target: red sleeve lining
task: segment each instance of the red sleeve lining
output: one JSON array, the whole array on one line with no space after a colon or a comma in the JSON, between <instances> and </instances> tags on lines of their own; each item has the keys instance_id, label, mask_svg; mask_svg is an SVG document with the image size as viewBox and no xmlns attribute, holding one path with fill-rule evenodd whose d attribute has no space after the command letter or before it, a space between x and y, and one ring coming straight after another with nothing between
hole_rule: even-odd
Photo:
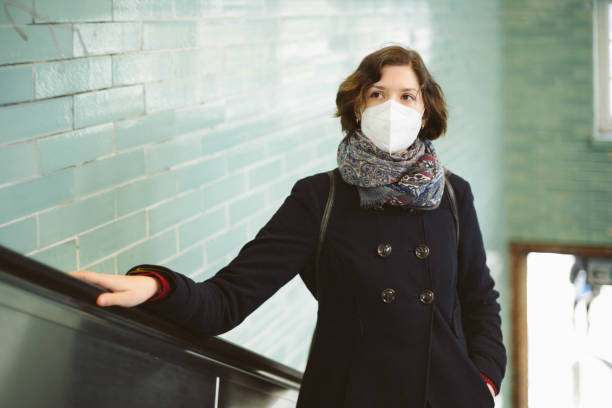
<instances>
[{"instance_id":1,"label":"red sleeve lining","mask_svg":"<svg viewBox=\"0 0 612 408\"><path fill-rule=\"evenodd\" d=\"M494 383L488 378L488 377L481 373L481 376L486 383L491 385L494 391L495 395L498 395L498 390Z\"/></svg>"},{"instance_id":2,"label":"red sleeve lining","mask_svg":"<svg viewBox=\"0 0 612 408\"><path fill-rule=\"evenodd\" d=\"M163 299L169 294L171 287L169 282L160 273L152 272L144 272L135 274L133 275L148 276L155 278L160 284L160 289L155 295L148 299L145 303Z\"/></svg>"}]
</instances>

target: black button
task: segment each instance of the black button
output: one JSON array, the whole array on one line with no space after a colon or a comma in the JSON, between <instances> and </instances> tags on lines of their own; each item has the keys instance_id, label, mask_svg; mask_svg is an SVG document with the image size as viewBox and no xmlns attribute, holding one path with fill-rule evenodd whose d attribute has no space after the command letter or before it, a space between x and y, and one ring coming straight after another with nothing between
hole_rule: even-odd
<instances>
[{"instance_id":1,"label":"black button","mask_svg":"<svg viewBox=\"0 0 612 408\"><path fill-rule=\"evenodd\" d=\"M377 246L377 253L380 257L384 258L388 257L391 253L392 252L392 248L390 244L386 243L382 244L382 243Z\"/></svg>"},{"instance_id":2,"label":"black button","mask_svg":"<svg viewBox=\"0 0 612 408\"><path fill-rule=\"evenodd\" d=\"M420 259L425 259L429 256L430 252L430 250L428 246L424 244L421 244L416 247L415 251L415 255Z\"/></svg>"},{"instance_id":3,"label":"black button","mask_svg":"<svg viewBox=\"0 0 612 408\"><path fill-rule=\"evenodd\" d=\"M411 214L413 214L417 211L413 208L411 208L407 211Z\"/></svg>"},{"instance_id":4,"label":"black button","mask_svg":"<svg viewBox=\"0 0 612 408\"><path fill-rule=\"evenodd\" d=\"M395 297L395 290L393 289L387 288L389 289L384 289L381 294L381 297L384 303L390 303L394 301Z\"/></svg>"},{"instance_id":5,"label":"black button","mask_svg":"<svg viewBox=\"0 0 612 408\"><path fill-rule=\"evenodd\" d=\"M424 290L419 296L419 300L424 304L431 304L434 300L434 293L430 290Z\"/></svg>"}]
</instances>

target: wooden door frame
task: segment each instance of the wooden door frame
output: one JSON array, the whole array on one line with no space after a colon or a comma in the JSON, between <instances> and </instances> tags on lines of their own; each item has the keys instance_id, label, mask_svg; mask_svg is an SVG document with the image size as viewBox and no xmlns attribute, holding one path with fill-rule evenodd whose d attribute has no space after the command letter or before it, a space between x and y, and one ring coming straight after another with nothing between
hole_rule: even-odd
<instances>
[{"instance_id":1,"label":"wooden door frame","mask_svg":"<svg viewBox=\"0 0 612 408\"><path fill-rule=\"evenodd\" d=\"M527 290L526 286L527 256L530 252L555 253L591 257L612 257L612 247L594 247L541 243L510 243L511 269L511 297L512 301L511 318L512 335L511 339L512 353L512 399L514 408L528 408L528 349L527 326Z\"/></svg>"}]
</instances>

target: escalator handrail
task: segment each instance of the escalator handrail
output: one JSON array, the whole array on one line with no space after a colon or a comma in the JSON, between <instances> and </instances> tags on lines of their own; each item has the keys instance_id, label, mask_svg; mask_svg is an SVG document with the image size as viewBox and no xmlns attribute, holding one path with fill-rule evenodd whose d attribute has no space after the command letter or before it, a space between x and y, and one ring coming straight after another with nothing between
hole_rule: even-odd
<instances>
[{"instance_id":1,"label":"escalator handrail","mask_svg":"<svg viewBox=\"0 0 612 408\"><path fill-rule=\"evenodd\" d=\"M97 297L106 290L71 276L52 267L0 245L0 276L14 284L25 281L28 290L47 296L51 293L56 300L70 303L73 306L82 308L98 317L131 327L189 350L222 365L295 389L299 389L302 378L302 372L249 350L216 337L199 335L171 322L164 320L141 308L108 307L104 308L96 306Z\"/></svg>"}]
</instances>

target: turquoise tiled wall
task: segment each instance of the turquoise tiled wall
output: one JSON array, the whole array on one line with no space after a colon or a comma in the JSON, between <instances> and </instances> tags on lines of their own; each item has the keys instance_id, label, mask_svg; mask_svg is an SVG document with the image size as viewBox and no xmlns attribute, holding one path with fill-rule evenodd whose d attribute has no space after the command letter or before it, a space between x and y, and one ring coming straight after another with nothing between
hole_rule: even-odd
<instances>
[{"instance_id":1,"label":"turquoise tiled wall","mask_svg":"<svg viewBox=\"0 0 612 408\"><path fill-rule=\"evenodd\" d=\"M587 0L523 1L509 0L504 2L505 60L505 121L506 125L505 160L508 188L507 201L510 239L514 241L604 246L612 245L612 144L593 144L594 100L593 55L593 17L592 2Z\"/></svg>"},{"instance_id":2,"label":"turquoise tiled wall","mask_svg":"<svg viewBox=\"0 0 612 408\"><path fill-rule=\"evenodd\" d=\"M0 243L64 270L83 269L120 274L136 263L161 263L198 279L205 279L227 263L270 217L298 178L334 167L336 147L341 137L338 121L332 117L337 87L365 55L387 42L400 42L419 50L448 97L450 118L448 135L435 143L445 164L472 183L492 271L500 286L507 324L506 233L503 206L503 43L501 1L480 0L463 3L447 0L328 0L306 1L93 0L89 1L20 0L36 14L8 6L26 41L9 23L8 17L0 12L0 198ZM298 368L303 369L317 307L297 277L226 338Z\"/></svg>"}]
</instances>

